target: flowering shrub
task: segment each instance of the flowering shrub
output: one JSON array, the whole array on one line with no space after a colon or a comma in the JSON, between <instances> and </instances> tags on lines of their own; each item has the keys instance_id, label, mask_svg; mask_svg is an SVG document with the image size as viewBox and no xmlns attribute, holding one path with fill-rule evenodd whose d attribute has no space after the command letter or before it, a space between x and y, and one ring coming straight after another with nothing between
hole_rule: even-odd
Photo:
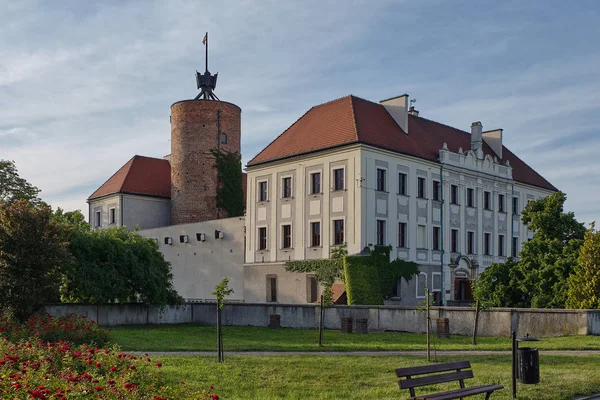
<instances>
[{"instance_id":1,"label":"flowering shrub","mask_svg":"<svg viewBox=\"0 0 600 400\"><path fill-rule=\"evenodd\" d=\"M43 313L30 316L25 323L19 324L5 317L0 317L0 336L7 337L10 341L15 342L24 339L29 339L34 341L41 340L48 342L66 341L75 344L82 344L86 343L101 347L108 343L108 332L99 328L98 324L94 321L90 321L83 317L75 314L71 314L66 316L53 317L47 313Z\"/></svg>"},{"instance_id":2,"label":"flowering shrub","mask_svg":"<svg viewBox=\"0 0 600 400\"><path fill-rule=\"evenodd\" d=\"M86 345L75 345L62 341L52 343L41 340L34 342L22 341L16 344L3 337L0 341L0 398L15 399L82 399L86 398L113 399L123 399L128 398L158 400L167 399L189 399L216 400L220 398L211 388L201 393L189 393L183 385L170 387L165 384L160 370L162 363L154 362L147 356L137 356L120 352L117 347L103 349Z\"/></svg>"}]
</instances>

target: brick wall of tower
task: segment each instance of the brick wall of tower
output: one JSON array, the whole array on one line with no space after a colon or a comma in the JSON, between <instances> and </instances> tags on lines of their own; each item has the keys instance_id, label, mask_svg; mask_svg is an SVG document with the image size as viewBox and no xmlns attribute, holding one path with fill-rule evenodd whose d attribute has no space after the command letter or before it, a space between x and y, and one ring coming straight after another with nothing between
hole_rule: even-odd
<instances>
[{"instance_id":1,"label":"brick wall of tower","mask_svg":"<svg viewBox=\"0 0 600 400\"><path fill-rule=\"evenodd\" d=\"M171 107L171 225L199 222L227 217L226 212L218 210L216 206L217 172L214 166L214 158L210 151L220 145L221 150L233 152L240 152L241 129L241 109L237 106L227 102L208 100L188 100L175 103ZM221 133L227 134L227 144L220 144L219 125Z\"/></svg>"}]
</instances>

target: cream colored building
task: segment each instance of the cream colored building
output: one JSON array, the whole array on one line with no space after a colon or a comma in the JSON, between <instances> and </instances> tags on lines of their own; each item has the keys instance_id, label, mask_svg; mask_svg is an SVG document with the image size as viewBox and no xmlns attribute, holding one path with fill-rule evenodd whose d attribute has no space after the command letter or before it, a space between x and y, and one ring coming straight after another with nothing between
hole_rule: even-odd
<instances>
[{"instance_id":1,"label":"cream colored building","mask_svg":"<svg viewBox=\"0 0 600 400\"><path fill-rule=\"evenodd\" d=\"M350 254L357 253L368 244L393 246L392 257L418 262L421 273L409 283L398 282L396 296L389 302L407 305L415 304L425 296L425 286L433 291L438 301L450 304L461 304L471 298L470 280L493 262L503 262L509 255L517 256L523 242L532 235L520 221L520 212L528 201L549 195L557 189L502 145L503 130L484 131L480 122L472 123L471 134L418 116L418 111L408 107L408 96L404 95L377 103L350 96L314 107L249 162L247 167L248 179L244 276L245 302L314 303L320 291L313 275L287 272L284 267L285 261L329 258L332 248L346 242Z\"/></svg>"}]
</instances>

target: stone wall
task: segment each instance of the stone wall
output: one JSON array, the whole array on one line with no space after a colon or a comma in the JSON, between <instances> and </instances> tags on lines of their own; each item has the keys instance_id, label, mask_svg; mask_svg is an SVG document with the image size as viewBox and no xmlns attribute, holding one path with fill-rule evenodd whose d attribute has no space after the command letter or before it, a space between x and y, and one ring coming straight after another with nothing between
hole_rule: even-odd
<instances>
[{"instance_id":1,"label":"stone wall","mask_svg":"<svg viewBox=\"0 0 600 400\"><path fill-rule=\"evenodd\" d=\"M509 337L512 330L516 330L518 336L548 337L570 335L600 335L600 310L498 309L491 309L481 311L478 332L480 336ZM138 304L88 305L48 305L45 310L54 315L63 315L71 313L82 314L104 326L128 325L193 323L210 326L215 323L216 303L190 303L180 306L169 306L160 308ZM426 332L426 317L424 312L415 307L381 306L377 307L359 306L335 306L326 308L324 319L326 329L339 329L342 317L368 318L369 331L396 331L422 333ZM253 304L243 303L225 304L223 311L223 325L234 326L268 326L270 314L279 314L281 318L281 326L295 328L318 328L319 320L319 307L311 305ZM436 332L436 319L440 317L449 318L450 333L457 335L472 335L474 320L474 309L461 307L431 307L431 331Z\"/></svg>"}]
</instances>

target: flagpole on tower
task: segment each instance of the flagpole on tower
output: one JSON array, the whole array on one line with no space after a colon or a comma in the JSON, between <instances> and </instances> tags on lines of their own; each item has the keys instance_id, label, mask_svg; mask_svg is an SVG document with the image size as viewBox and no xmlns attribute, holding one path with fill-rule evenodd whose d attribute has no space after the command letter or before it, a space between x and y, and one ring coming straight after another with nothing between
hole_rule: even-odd
<instances>
[{"instance_id":1,"label":"flagpole on tower","mask_svg":"<svg viewBox=\"0 0 600 400\"><path fill-rule=\"evenodd\" d=\"M205 70L208 71L208 33L207 31L204 39L205 45Z\"/></svg>"}]
</instances>

